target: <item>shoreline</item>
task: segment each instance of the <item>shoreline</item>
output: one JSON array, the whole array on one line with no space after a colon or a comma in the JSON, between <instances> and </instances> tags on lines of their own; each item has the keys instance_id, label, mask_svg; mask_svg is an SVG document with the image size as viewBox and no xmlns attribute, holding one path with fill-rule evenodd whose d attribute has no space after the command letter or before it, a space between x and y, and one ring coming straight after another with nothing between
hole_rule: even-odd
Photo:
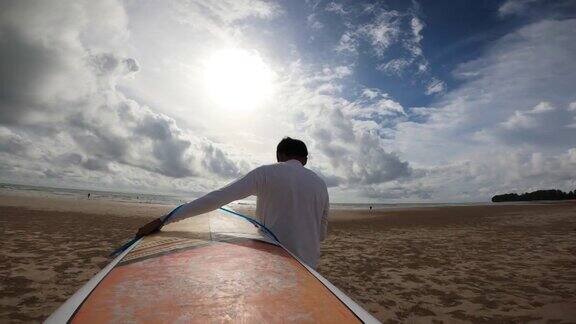
<instances>
[{"instance_id":1,"label":"shoreline","mask_svg":"<svg viewBox=\"0 0 576 324\"><path fill-rule=\"evenodd\" d=\"M74 212L83 214L112 215L128 217L139 217L148 218L161 216L173 209L175 206L170 205L154 204L143 202L124 202L95 199L64 197L42 197L23 194L13 194L9 195L5 194L0 194L0 206L14 207L40 211L55 212Z\"/></svg>"},{"instance_id":2,"label":"shoreline","mask_svg":"<svg viewBox=\"0 0 576 324\"><path fill-rule=\"evenodd\" d=\"M68 211L91 214L108 215L118 215L132 217L156 217L161 216L175 208L179 204L161 204L142 201L123 201L99 199L91 199L76 197L63 197L10 192L6 193L0 191L0 206L7 206L18 207L36 210L69 212ZM563 201L542 201L510 202L490 203L492 202L431 204L426 203L418 204L410 203L405 206L394 204L381 208L368 209L369 204L365 204L364 208L359 208L358 204L336 203L330 205L330 220L337 221L346 221L377 217L384 215L391 215L428 213L432 211L441 211L451 214L453 210L462 210L480 208L492 208L496 210L511 210L541 208L554 208L554 206L576 206L576 200L565 200ZM253 214L255 206L242 203L232 206L237 210L242 210L249 214ZM350 213L354 215L350 219Z\"/></svg>"}]
</instances>

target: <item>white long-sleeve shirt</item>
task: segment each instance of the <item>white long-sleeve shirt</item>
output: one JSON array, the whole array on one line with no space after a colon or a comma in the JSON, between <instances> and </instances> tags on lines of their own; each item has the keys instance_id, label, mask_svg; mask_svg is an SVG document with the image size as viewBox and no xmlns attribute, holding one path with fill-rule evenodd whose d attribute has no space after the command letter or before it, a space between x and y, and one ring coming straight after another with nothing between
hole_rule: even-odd
<instances>
[{"instance_id":1,"label":"white long-sleeve shirt","mask_svg":"<svg viewBox=\"0 0 576 324\"><path fill-rule=\"evenodd\" d=\"M316 268L320 253L320 243L326 236L329 205L329 198L326 183L311 170L307 169L298 160L289 161L258 167L236 181L182 206L170 219L169 223L212 211L233 201L245 198L252 195L257 195L257 204L256 215L259 220L276 235L280 242L309 266Z\"/></svg>"}]
</instances>

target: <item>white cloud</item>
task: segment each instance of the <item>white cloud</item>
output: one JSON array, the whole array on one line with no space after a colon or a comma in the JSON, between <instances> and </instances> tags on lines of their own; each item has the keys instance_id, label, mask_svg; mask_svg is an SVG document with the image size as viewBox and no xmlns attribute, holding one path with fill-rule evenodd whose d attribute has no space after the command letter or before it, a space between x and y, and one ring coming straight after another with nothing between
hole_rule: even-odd
<instances>
[{"instance_id":1,"label":"white cloud","mask_svg":"<svg viewBox=\"0 0 576 324\"><path fill-rule=\"evenodd\" d=\"M576 37L572 31L576 29L576 19L561 20L546 20L530 24L498 39L476 60L462 64L454 73L465 81L457 88L440 97L434 108L418 109L418 122L410 121L397 124L394 139L390 142L415 168L427 170L426 183L435 188L440 188L433 175L439 174L438 180L452 178L447 187L458 188L455 192L435 192L436 197L445 196L457 199L456 191L469 193L469 197L479 197L488 198L491 194L512 190L527 190L550 187L569 189L574 183L576 175L570 157L574 147L575 129L570 127L574 120L574 113L569 109L574 97L572 84L576 84L576 67L571 63L576 55Z\"/></svg>"},{"instance_id":2,"label":"white cloud","mask_svg":"<svg viewBox=\"0 0 576 324\"><path fill-rule=\"evenodd\" d=\"M381 94L373 98L367 97L371 100L359 100L349 103L344 109L344 113L351 116L353 118L360 118L374 120L386 119L392 116L406 115L405 111L402 105L384 95Z\"/></svg>"},{"instance_id":3,"label":"white cloud","mask_svg":"<svg viewBox=\"0 0 576 324\"><path fill-rule=\"evenodd\" d=\"M221 180L235 177L255 163L271 162L268 152L263 152L263 147L273 148L279 138L288 135L303 138L310 146L312 154L311 166L322 173L332 185L340 185L339 189L378 185L412 177L411 166L397 154L386 149L381 128L398 118L405 118L405 108L385 94L373 89L365 89L359 99L346 100L340 96L340 89L353 72L353 65L338 65L304 66L297 61L279 73L277 101L259 114L225 114L214 112L192 106L189 111L211 123L212 132L219 131L227 136L226 146L215 143L199 135L208 133L200 128L184 127L172 117L144 105L126 94L135 90L126 86L139 84L123 81L138 72L138 79L151 78L149 68L172 68L160 62L153 65L147 56L140 62L122 53L130 51L119 44L99 44L100 51L93 51L88 43L78 43L75 39L68 44L76 50L65 49L56 41L49 42L57 51L67 54L58 56L48 50L45 54L48 59L74 59L73 70L55 69L64 77L78 73L69 81L86 80L84 88L66 81L61 84L61 89L81 89L63 96L44 91L39 94L38 101L32 101L30 114L43 114L35 120L23 115L1 119L5 129L0 144L0 154L6 158L0 168L4 178L13 179L26 175L38 178L43 182L78 184L83 180L87 184L120 188L131 187L142 191L146 188L201 191L218 184ZM213 21L201 27L196 21L192 35L207 31L219 37L230 30L220 29ZM215 11L216 21L238 22L248 13L230 15ZM53 136L45 137L41 132L21 130L22 125L38 125L38 119ZM29 80L35 80L51 74L40 68L31 70ZM201 6L193 2L191 8L214 11L221 10L218 6ZM168 86L156 80L154 93L158 96ZM186 12L178 12L178 17L192 17L197 14L189 7ZM240 133L238 125L250 121L250 129ZM4 58L3 63L18 63L18 56ZM82 26L69 26L64 28L82 34ZM59 109L59 115L50 121L46 116ZM118 33L128 35L125 25L120 25ZM24 97L15 92L14 103ZM26 30L27 24L16 24L19 29ZM190 18L177 23L191 24ZM2 112L13 108L9 102ZM229 120L230 126L223 127L223 121ZM172 82L166 76L157 79ZM179 55L178 50L165 56ZM42 104L48 96L50 105ZM157 11L158 16L163 17L165 12ZM115 8L123 12L122 5ZM381 36L376 30L375 39ZM29 162L31 156L37 157Z\"/></svg>"},{"instance_id":4,"label":"white cloud","mask_svg":"<svg viewBox=\"0 0 576 324\"><path fill-rule=\"evenodd\" d=\"M332 183L339 185L339 190L379 184L413 176L408 162L402 160L397 154L385 149L384 142L379 129L390 120L404 115L403 107L383 93L375 89L362 89L360 98L353 100L347 100L334 93L327 93L321 90L328 84L339 84L340 78L325 78L326 69L318 75L312 68L294 65L281 84L279 104L270 112L287 123L275 123L275 128L293 129L285 133L295 134L309 144L309 149L312 154L312 167L331 179ZM339 69L331 68L332 74Z\"/></svg>"},{"instance_id":5,"label":"white cloud","mask_svg":"<svg viewBox=\"0 0 576 324\"><path fill-rule=\"evenodd\" d=\"M435 78L433 78L427 85L425 93L428 95L430 95L444 92L446 89L445 83L442 81Z\"/></svg>"},{"instance_id":6,"label":"white cloud","mask_svg":"<svg viewBox=\"0 0 576 324\"><path fill-rule=\"evenodd\" d=\"M538 115L548 112L554 111L556 109L548 102L541 102L533 108L529 110L519 110L515 111L513 115L507 120L500 124L505 128L511 130L520 129L527 129L540 127L539 126L536 119Z\"/></svg>"},{"instance_id":7,"label":"white cloud","mask_svg":"<svg viewBox=\"0 0 576 324\"><path fill-rule=\"evenodd\" d=\"M403 15L398 12L393 10L378 10L377 12L374 10L369 12L374 17L366 23L358 25L348 22L345 23L346 29L340 38L339 42L336 47L336 51L345 52L356 53L361 40L368 42L376 55L382 56L389 46L396 42L401 34L401 30L400 23Z\"/></svg>"},{"instance_id":8,"label":"white cloud","mask_svg":"<svg viewBox=\"0 0 576 324\"><path fill-rule=\"evenodd\" d=\"M517 110L505 121L500 124L501 128L495 130L493 134L506 142L514 144L521 143L535 145L553 145L565 141L565 137L575 136L576 134L572 128L572 124L576 117L576 112L571 111L569 106L564 109L559 109L555 107L548 102L542 102L531 109L523 110Z\"/></svg>"},{"instance_id":9,"label":"white cloud","mask_svg":"<svg viewBox=\"0 0 576 324\"><path fill-rule=\"evenodd\" d=\"M323 28L324 26L317 18L315 14L309 14L307 18L307 22L309 27L314 30L319 30Z\"/></svg>"},{"instance_id":10,"label":"white cloud","mask_svg":"<svg viewBox=\"0 0 576 324\"><path fill-rule=\"evenodd\" d=\"M528 111L530 113L534 114L538 114L553 111L557 109L550 103L548 102L540 102L540 103L536 105L533 109Z\"/></svg>"},{"instance_id":11,"label":"white cloud","mask_svg":"<svg viewBox=\"0 0 576 324\"><path fill-rule=\"evenodd\" d=\"M360 56L358 50L363 43L370 45L371 53L381 60L389 54L389 49L394 46L401 50L397 56L376 65L376 69L390 75L398 77L409 76L423 86L427 95L431 95L445 91L445 83L432 75L429 68L429 64L423 52L421 44L423 37L422 32L426 25L417 15L418 11L417 4L413 4L413 8L403 12L387 9L382 6L374 5L367 7L358 14L363 18L361 23L354 23L348 20L344 22L345 29L340 38L335 48L337 52L352 54L356 57Z\"/></svg>"},{"instance_id":12,"label":"white cloud","mask_svg":"<svg viewBox=\"0 0 576 324\"><path fill-rule=\"evenodd\" d=\"M216 22L221 22L228 24L251 17L267 19L273 18L281 13L280 7L272 2L257 0L236 0L210 1L190 0L192 1L183 2L180 9L192 14L194 17L198 17L198 14L211 17Z\"/></svg>"},{"instance_id":13,"label":"white cloud","mask_svg":"<svg viewBox=\"0 0 576 324\"><path fill-rule=\"evenodd\" d=\"M539 0L507 0L499 7L498 12L501 16L506 16L516 14L520 14L524 12L530 4L537 2Z\"/></svg>"},{"instance_id":14,"label":"white cloud","mask_svg":"<svg viewBox=\"0 0 576 324\"><path fill-rule=\"evenodd\" d=\"M395 42L400 35L401 31L400 26L400 14L396 11L382 11L375 19L373 22L364 25L359 28L358 32L365 35L369 40L376 53L381 56L392 43Z\"/></svg>"},{"instance_id":15,"label":"white cloud","mask_svg":"<svg viewBox=\"0 0 576 324\"><path fill-rule=\"evenodd\" d=\"M328 75L332 74L336 78L343 78L348 76L352 74L352 70L350 66L337 66L333 68L325 68L323 69L324 73Z\"/></svg>"},{"instance_id":16,"label":"white cloud","mask_svg":"<svg viewBox=\"0 0 576 324\"><path fill-rule=\"evenodd\" d=\"M385 63L379 64L377 67L378 70L385 72L389 74L393 74L398 76L402 75L404 71L412 62L412 60L400 58L401 59L394 59L389 61Z\"/></svg>"},{"instance_id":17,"label":"white cloud","mask_svg":"<svg viewBox=\"0 0 576 324\"><path fill-rule=\"evenodd\" d=\"M356 53L358 44L359 44L357 39L355 38L357 37L355 32L353 31L347 30L349 31L344 32L340 38L340 39L335 49L340 52L345 52Z\"/></svg>"},{"instance_id":18,"label":"white cloud","mask_svg":"<svg viewBox=\"0 0 576 324\"><path fill-rule=\"evenodd\" d=\"M227 32L239 37L237 30L218 26L218 22L236 24L250 16L269 18L273 13L256 6L256 12L245 11L247 2L232 5L239 12L229 13L221 5L192 2L187 6L177 6L176 12L157 10L158 20L149 20L147 14L134 7L129 8L136 18L130 23L137 27L141 19L150 23L150 27L142 28L137 35L129 36L126 14L119 2L111 8L95 8L93 3L77 3L73 7L87 14L66 10L55 12L38 10L34 3L18 3L14 8L26 11L24 19L2 22L3 33L12 43L4 44L0 62L24 73L13 73L20 79L8 80L10 99L2 101L0 136L0 171L4 179L33 178L44 184L62 184L143 190L204 191L240 174L256 163L270 162L270 152L263 152L263 147L273 148L280 137L290 135L306 139L313 153L311 166L321 172L331 184L347 187L378 184L412 176L410 166L395 153L386 150L377 126L405 114L402 106L382 93L366 89L366 97L350 102L339 95L343 82L353 74L353 65L302 66L297 60L280 74L277 102L259 114L224 114L193 106L188 108L188 114L217 117L204 119L213 125L212 133L224 129L229 139L224 146L202 137L208 132L201 128L192 128L167 114L178 115L178 109L159 111L154 109L165 105L148 107L129 95L142 93L142 80L152 78L155 100L161 101L164 88L170 91L174 79L154 70L167 73L184 68L191 74L198 72L184 60L176 68L172 65L186 46L186 41L179 47L160 39L163 46L172 45L176 50L155 61L158 46L146 46L144 35L152 29L176 31L164 25L166 14L176 15L175 22L183 26L194 26L186 37L195 37L208 31L211 36L228 41ZM119 17L115 33L109 22L102 29L88 18L91 10ZM50 15L61 15L57 26L68 33L53 33L51 28L28 29L39 24L29 12L30 8L42 20L53 21ZM134 38L132 45L150 49L137 60L127 54L135 49L123 45ZM96 51L88 40L80 41L85 26L90 26L91 38L98 42ZM240 131L241 118L250 118L250 130ZM195 51L206 44L208 38L196 38ZM99 36L98 30L123 36L119 38ZM19 50L26 50L31 61L22 61ZM32 36L24 42L21 35L27 33ZM23 83L31 88L21 93ZM23 101L28 110L18 110ZM46 78L59 81L50 83L43 82ZM378 118L378 124L365 118ZM222 120L232 126L222 127ZM206 21L207 17L213 16L215 21ZM186 52L197 57L198 52ZM10 18L18 15L6 13ZM181 88L187 82L179 82ZM195 21L193 17L205 19Z\"/></svg>"},{"instance_id":19,"label":"white cloud","mask_svg":"<svg viewBox=\"0 0 576 324\"><path fill-rule=\"evenodd\" d=\"M334 2L330 2L326 5L325 9L326 11L335 13L339 15L345 15L348 13L344 8L342 4Z\"/></svg>"},{"instance_id":20,"label":"white cloud","mask_svg":"<svg viewBox=\"0 0 576 324\"><path fill-rule=\"evenodd\" d=\"M129 8L135 17L131 24L137 26L143 20L151 24L129 37L130 45L150 50L140 52L138 61L127 54L134 50L124 45L128 36L127 18L119 19L117 35L125 35L123 41L106 44L95 26L91 37L98 40L98 51L93 50L89 42L83 43L76 38L49 40L47 49L39 45L31 53L38 53L48 63L26 70L30 75L15 73L32 81L55 76L63 82L37 92L37 97L24 96L14 87L12 102L4 101L0 147L3 162L0 166L3 178L16 179L23 176L38 178L38 182L78 184L118 188L203 191L219 184L222 179L234 178L254 164L272 162L269 152L263 152L263 147L272 151L278 139L287 135L303 138L310 146L312 154L311 166L323 174L332 185L339 185L336 191L353 191L363 186L379 186L413 177L411 166L397 154L386 149L383 128L407 117L404 108L386 94L374 89L361 89L358 98L344 99L339 91L353 72L354 65L304 65L298 61L279 71L278 93L274 104L254 114L225 114L205 108L211 106L188 104L182 114L193 115L187 119L175 119L181 112L167 104L146 106L139 101L143 88L161 102L161 98L199 93L194 88L194 62L179 56L183 51L197 59L206 43L227 43L232 35L241 39L242 27L219 26L219 22L238 24L251 13L242 12L228 15L221 6L191 2L188 6L178 7L175 13L170 10L155 10L158 21L135 8ZM179 32L174 26L164 25L166 14L176 14L176 23L191 29L177 45L161 39L152 47L146 44L148 31ZM30 110L21 116L10 112L14 105L25 99ZM203 119L212 126L210 131L191 126L185 122ZM218 144L197 134L221 133L225 144ZM18 66L19 56L10 54L3 57L2 63ZM83 24L64 27L75 35L83 34ZM62 55L51 47L60 42L70 47ZM38 125L41 120L45 129L30 131L20 127ZM26 24L16 23L12 26L24 31L34 23ZM183 68L188 78L174 77L176 72ZM142 79L153 80L148 88L141 85ZM375 41L382 41L380 31L374 30ZM158 50L170 46L177 50L170 52ZM189 39L199 42L200 46L186 44ZM123 7L117 3L115 9L125 14ZM269 18L268 14L258 13L254 16ZM205 20L193 20L197 15ZM211 15L215 21L206 21Z\"/></svg>"},{"instance_id":21,"label":"white cloud","mask_svg":"<svg viewBox=\"0 0 576 324\"><path fill-rule=\"evenodd\" d=\"M531 116L520 111L516 111L513 116L512 116L507 120L501 124L504 128L512 130L519 129L528 129L537 127L537 123Z\"/></svg>"},{"instance_id":22,"label":"white cloud","mask_svg":"<svg viewBox=\"0 0 576 324\"><path fill-rule=\"evenodd\" d=\"M411 21L410 19L410 24L414 38L414 42L416 43L420 43L420 42L423 38L424 37L420 34L424 28L424 23L417 17L412 17Z\"/></svg>"},{"instance_id":23,"label":"white cloud","mask_svg":"<svg viewBox=\"0 0 576 324\"><path fill-rule=\"evenodd\" d=\"M379 96L379 90L377 89L364 88L362 92L362 96L363 96L369 99L373 99Z\"/></svg>"},{"instance_id":24,"label":"white cloud","mask_svg":"<svg viewBox=\"0 0 576 324\"><path fill-rule=\"evenodd\" d=\"M62 3L60 10L43 1L31 2L16 2L2 12L0 62L2 69L11 72L2 75L2 84L6 86L0 106L0 154L2 158L2 178L15 180L30 177L44 183L76 185L83 180L85 185L140 188L140 184L146 183L152 188L163 184L166 191L188 185L191 190L202 187L202 183L189 184L192 177L211 174L220 179L235 177L245 165L240 162L232 162L216 144L180 128L173 119L131 99L117 88L121 79L133 76L140 68L136 60L125 55L128 50L124 45L129 34L126 15L122 5L114 1Z\"/></svg>"},{"instance_id":25,"label":"white cloud","mask_svg":"<svg viewBox=\"0 0 576 324\"><path fill-rule=\"evenodd\" d=\"M272 162L276 141L286 135L304 139L311 151L310 167L322 174L337 195L346 200L363 196L372 199L406 199L465 200L485 198L503 191L536 189L549 186L565 189L575 184L576 149L573 144L576 107L572 84L576 84L574 20L535 22L494 42L478 59L461 65L453 72L463 83L448 91L444 82L433 77L421 48L423 22L411 12L403 14L368 5L361 13L372 17L358 26L344 19L347 28L340 40L339 50L357 54L360 43L372 45L374 55L384 57L389 46L402 45L406 55L380 64L384 72L400 74L412 68L430 95L438 95L433 107L407 109L382 90L363 87L353 82L354 64L311 64L299 59L298 53L279 58L247 33L251 27L247 19L275 19L283 10L270 2L248 1L218 3L194 1L181 5L126 3L129 13L116 1L63 3L59 9L40 1L35 3L15 2L11 10L0 12L0 64L14 73L0 75L4 90L0 108L0 174L5 180L36 179L43 183L155 190L206 191L258 164ZM244 46L259 53L276 75L274 102L253 113L216 110L202 95L202 84L198 65L215 49ZM258 36L271 32L258 24Z\"/></svg>"}]
</instances>

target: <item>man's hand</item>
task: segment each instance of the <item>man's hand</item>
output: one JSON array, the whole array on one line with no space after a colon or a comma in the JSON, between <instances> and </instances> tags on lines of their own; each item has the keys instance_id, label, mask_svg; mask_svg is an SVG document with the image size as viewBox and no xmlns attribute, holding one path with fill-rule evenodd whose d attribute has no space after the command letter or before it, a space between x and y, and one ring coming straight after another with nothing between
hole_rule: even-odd
<instances>
[{"instance_id":1,"label":"man's hand","mask_svg":"<svg viewBox=\"0 0 576 324\"><path fill-rule=\"evenodd\" d=\"M162 226L162 220L158 218L150 222L139 228L138 232L137 232L136 236L141 237L148 235L155 232L159 231Z\"/></svg>"}]
</instances>

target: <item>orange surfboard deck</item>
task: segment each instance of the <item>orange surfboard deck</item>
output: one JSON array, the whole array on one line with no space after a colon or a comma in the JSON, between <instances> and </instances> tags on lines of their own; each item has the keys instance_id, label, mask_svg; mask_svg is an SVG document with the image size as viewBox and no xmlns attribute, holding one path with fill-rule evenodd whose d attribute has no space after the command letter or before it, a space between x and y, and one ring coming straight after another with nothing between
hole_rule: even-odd
<instances>
[{"instance_id":1,"label":"orange surfboard deck","mask_svg":"<svg viewBox=\"0 0 576 324\"><path fill-rule=\"evenodd\" d=\"M261 234L255 226L246 221L217 211L165 226L162 231L141 240L109 271L81 301L68 320L73 323L122 323L126 322L153 323L167 322L188 323L240 322L245 323L291 322L306 323L355 323L363 321L310 271L286 250Z\"/></svg>"}]
</instances>

